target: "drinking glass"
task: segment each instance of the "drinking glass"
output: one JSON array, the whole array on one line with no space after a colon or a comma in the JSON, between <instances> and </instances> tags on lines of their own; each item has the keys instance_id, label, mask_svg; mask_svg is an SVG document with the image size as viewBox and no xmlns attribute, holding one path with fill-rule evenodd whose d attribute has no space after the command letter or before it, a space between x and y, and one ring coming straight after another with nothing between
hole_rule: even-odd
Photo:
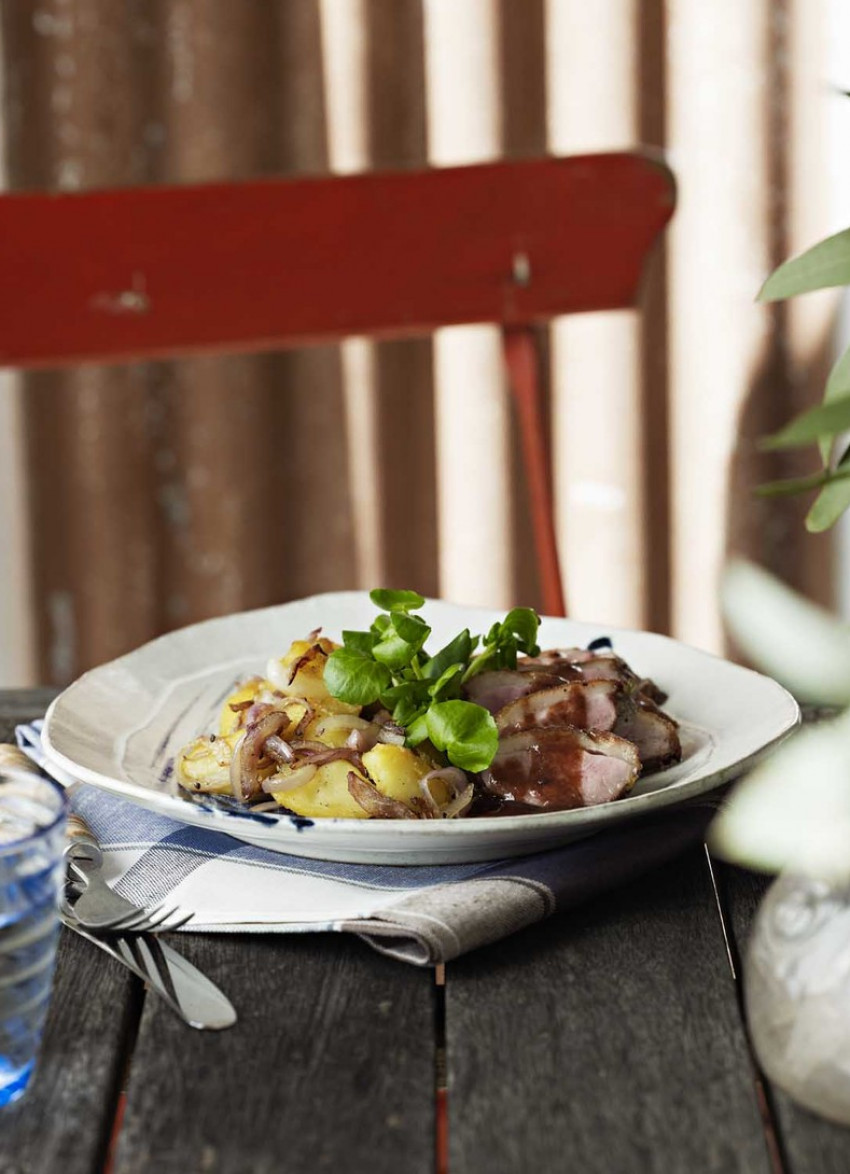
<instances>
[{"instance_id":1,"label":"drinking glass","mask_svg":"<svg viewBox=\"0 0 850 1174\"><path fill-rule=\"evenodd\" d=\"M58 902L62 880L62 862L66 817L66 796L59 786L33 773L12 770L0 773L0 1108L22 1096L32 1073L48 1007L59 927Z\"/></svg>"}]
</instances>

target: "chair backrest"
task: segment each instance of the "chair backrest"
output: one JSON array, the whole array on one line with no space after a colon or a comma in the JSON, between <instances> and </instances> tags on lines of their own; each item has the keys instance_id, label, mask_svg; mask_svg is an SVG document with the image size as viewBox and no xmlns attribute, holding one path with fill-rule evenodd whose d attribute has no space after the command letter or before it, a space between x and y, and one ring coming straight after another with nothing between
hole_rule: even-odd
<instances>
[{"instance_id":1,"label":"chair backrest","mask_svg":"<svg viewBox=\"0 0 850 1174\"><path fill-rule=\"evenodd\" d=\"M646 255L675 208L672 174L657 157L639 152L486 164L424 171L84 192L76 194L16 193L0 196L0 362L7 366L34 367L278 349L350 335L409 336L456 323L490 322L502 325L511 387L516 399L545 611L562 615L564 606L555 541L551 487L533 324L564 313L627 307L634 303Z\"/></svg>"}]
</instances>

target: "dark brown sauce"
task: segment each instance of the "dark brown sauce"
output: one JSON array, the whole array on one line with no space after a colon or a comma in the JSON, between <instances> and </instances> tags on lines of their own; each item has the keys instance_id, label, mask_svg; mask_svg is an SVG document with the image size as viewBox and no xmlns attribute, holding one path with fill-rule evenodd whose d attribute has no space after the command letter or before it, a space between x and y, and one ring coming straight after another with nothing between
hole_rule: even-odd
<instances>
[{"instance_id":1,"label":"dark brown sauce","mask_svg":"<svg viewBox=\"0 0 850 1174\"><path fill-rule=\"evenodd\" d=\"M503 800L496 796L481 793L477 795L465 818L512 816L518 815L539 814L541 809L529 805L508 800Z\"/></svg>"},{"instance_id":2,"label":"dark brown sauce","mask_svg":"<svg viewBox=\"0 0 850 1174\"><path fill-rule=\"evenodd\" d=\"M490 769L491 778L490 791L509 801L514 801L538 810L547 808L567 809L583 805L582 788L583 771L587 750L563 728L540 731L540 737L495 760Z\"/></svg>"}]
</instances>

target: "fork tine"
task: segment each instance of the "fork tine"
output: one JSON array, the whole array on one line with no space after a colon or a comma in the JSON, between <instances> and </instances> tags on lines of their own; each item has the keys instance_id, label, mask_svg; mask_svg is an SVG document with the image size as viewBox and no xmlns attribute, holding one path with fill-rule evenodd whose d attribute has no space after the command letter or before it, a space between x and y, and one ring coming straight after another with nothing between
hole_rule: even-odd
<instances>
[{"instance_id":1,"label":"fork tine","mask_svg":"<svg viewBox=\"0 0 850 1174\"><path fill-rule=\"evenodd\" d=\"M95 933L136 934L147 933L170 932L180 928L192 920L194 913L180 913L177 908L166 908L163 902L148 909L138 908L123 916L92 924L88 922L82 923L84 927ZM63 907L67 917L77 921L81 920L75 915L74 904L63 898ZM73 883L69 888L71 892L77 891L77 886Z\"/></svg>"},{"instance_id":2,"label":"fork tine","mask_svg":"<svg viewBox=\"0 0 850 1174\"><path fill-rule=\"evenodd\" d=\"M194 915L192 912L179 916L177 920L161 927L169 932L173 932L187 924L193 919Z\"/></svg>"},{"instance_id":3,"label":"fork tine","mask_svg":"<svg viewBox=\"0 0 850 1174\"><path fill-rule=\"evenodd\" d=\"M194 913L180 914L178 910L173 908L166 910L160 908L155 914L132 923L121 926L121 932L136 934L141 933L151 933L170 932L178 929L193 919ZM177 920L173 920L176 916Z\"/></svg>"},{"instance_id":4,"label":"fork tine","mask_svg":"<svg viewBox=\"0 0 850 1174\"><path fill-rule=\"evenodd\" d=\"M159 927L173 915L175 910L168 910L161 907L150 912L132 927L133 932L150 932Z\"/></svg>"},{"instance_id":5,"label":"fork tine","mask_svg":"<svg viewBox=\"0 0 850 1174\"><path fill-rule=\"evenodd\" d=\"M88 922L83 922L75 912L74 903L63 897L62 907L68 917L94 932L103 932L120 931L134 926L140 921L147 920L148 912L140 909L136 913L97 921L96 923Z\"/></svg>"},{"instance_id":6,"label":"fork tine","mask_svg":"<svg viewBox=\"0 0 850 1174\"><path fill-rule=\"evenodd\" d=\"M149 926L158 924L159 920L163 920L173 915L175 910L165 910L161 904L150 910L139 908L134 912L115 918L95 922L83 921L76 915L73 903L66 900L64 906L67 915L92 932L97 933L109 932L113 933L134 932L144 932Z\"/></svg>"}]
</instances>

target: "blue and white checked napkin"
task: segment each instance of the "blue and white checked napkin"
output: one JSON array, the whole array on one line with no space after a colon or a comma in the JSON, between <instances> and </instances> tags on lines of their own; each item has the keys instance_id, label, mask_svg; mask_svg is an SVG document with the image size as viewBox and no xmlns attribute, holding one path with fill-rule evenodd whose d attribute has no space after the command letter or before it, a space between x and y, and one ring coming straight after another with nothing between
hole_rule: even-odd
<instances>
[{"instance_id":1,"label":"blue and white checked napkin","mask_svg":"<svg viewBox=\"0 0 850 1174\"><path fill-rule=\"evenodd\" d=\"M71 804L89 826L103 850L105 879L118 893L142 905L165 901L194 918L182 932L355 932L383 953L417 965L436 965L498 939L636 877L699 842L715 808L710 803L678 808L648 820L636 821L552 851L495 863L417 867L372 866L318 861L263 850L219 833L180 823L88 785L79 784L47 759L40 738L41 721L16 728L17 743L41 769L72 789Z\"/></svg>"}]
</instances>

